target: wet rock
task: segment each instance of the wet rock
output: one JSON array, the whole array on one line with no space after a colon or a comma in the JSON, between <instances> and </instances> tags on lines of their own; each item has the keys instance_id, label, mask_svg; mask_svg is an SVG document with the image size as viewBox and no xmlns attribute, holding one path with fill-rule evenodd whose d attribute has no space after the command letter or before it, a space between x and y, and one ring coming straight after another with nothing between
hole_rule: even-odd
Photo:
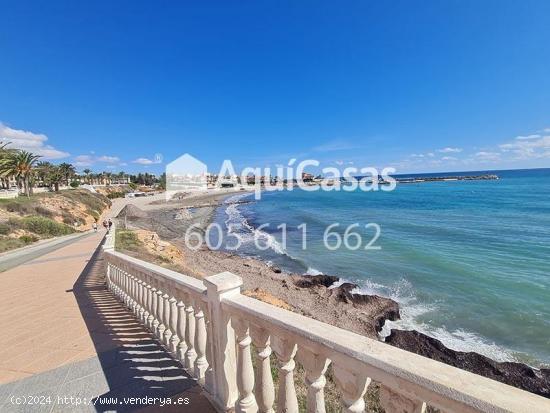
<instances>
[{"instance_id":1,"label":"wet rock","mask_svg":"<svg viewBox=\"0 0 550 413\"><path fill-rule=\"evenodd\" d=\"M386 343L397 347L444 363L533 393L550 398L550 369L535 369L521 363L509 362L498 362L475 352L465 352L455 351L446 347L442 342L416 331L392 330L390 335L386 339Z\"/></svg>"},{"instance_id":2,"label":"wet rock","mask_svg":"<svg viewBox=\"0 0 550 413\"><path fill-rule=\"evenodd\" d=\"M322 275L302 276L294 276L294 284L299 287L304 288L311 288L317 286L323 286L327 288L334 284L335 282L339 281L339 277L321 274Z\"/></svg>"}]
</instances>

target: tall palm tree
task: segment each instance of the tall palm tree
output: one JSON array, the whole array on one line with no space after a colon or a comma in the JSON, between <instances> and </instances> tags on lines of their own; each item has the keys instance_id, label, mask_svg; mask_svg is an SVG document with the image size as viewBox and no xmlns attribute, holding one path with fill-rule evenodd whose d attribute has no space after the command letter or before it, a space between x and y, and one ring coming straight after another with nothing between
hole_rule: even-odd
<instances>
[{"instance_id":1,"label":"tall palm tree","mask_svg":"<svg viewBox=\"0 0 550 413\"><path fill-rule=\"evenodd\" d=\"M0 160L0 172L9 176L13 176L16 178L19 188L28 196L32 195L32 187L31 183L33 180L34 167L40 158L40 156L27 151L18 150L13 152L12 152L7 156L1 159Z\"/></svg>"},{"instance_id":2,"label":"tall palm tree","mask_svg":"<svg viewBox=\"0 0 550 413\"><path fill-rule=\"evenodd\" d=\"M84 169L83 172L85 175L86 179L86 183L90 184L91 172L93 172L89 169Z\"/></svg>"},{"instance_id":3,"label":"tall palm tree","mask_svg":"<svg viewBox=\"0 0 550 413\"><path fill-rule=\"evenodd\" d=\"M74 175L76 174L76 170L74 166L72 164L68 163L62 163L58 166L63 176L66 185L69 185L69 182Z\"/></svg>"}]
</instances>

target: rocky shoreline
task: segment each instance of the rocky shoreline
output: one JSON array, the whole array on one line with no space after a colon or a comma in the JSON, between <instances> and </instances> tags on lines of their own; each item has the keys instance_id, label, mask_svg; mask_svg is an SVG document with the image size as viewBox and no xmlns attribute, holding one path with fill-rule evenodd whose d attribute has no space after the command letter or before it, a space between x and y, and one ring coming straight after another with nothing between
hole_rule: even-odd
<instances>
[{"instance_id":1,"label":"rocky shoreline","mask_svg":"<svg viewBox=\"0 0 550 413\"><path fill-rule=\"evenodd\" d=\"M200 278L225 271L230 271L242 277L244 293L270 303L335 326L375 339L380 339L379 333L387 320L395 321L400 319L399 304L391 299L375 295L354 294L357 285L341 281L339 277L328 275L303 275L288 273L259 260L219 251L212 251L205 247L198 250L191 250L186 246L182 235L186 228L199 222L202 227L211 222L216 208L228 194L226 193L200 200L196 198L187 207L200 204L201 208L195 219L174 219L174 213L187 206L180 203L171 214L164 207L159 213L149 209L146 213L135 211L130 220L134 227L156 232L162 238L177 246L183 256L180 267L184 273ZM410 331L392 329L390 334L385 340L388 344L540 395L550 398L550 369L538 370L524 364L508 362L500 363L474 352L466 353L450 349L437 340L414 330Z\"/></svg>"}]
</instances>

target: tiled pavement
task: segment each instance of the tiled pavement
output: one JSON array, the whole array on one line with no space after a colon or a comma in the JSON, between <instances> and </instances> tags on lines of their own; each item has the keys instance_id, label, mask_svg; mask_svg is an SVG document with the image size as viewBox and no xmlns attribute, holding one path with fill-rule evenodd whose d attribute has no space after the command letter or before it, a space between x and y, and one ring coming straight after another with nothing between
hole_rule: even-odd
<instances>
[{"instance_id":1,"label":"tiled pavement","mask_svg":"<svg viewBox=\"0 0 550 413\"><path fill-rule=\"evenodd\" d=\"M56 251L0 274L0 380L0 411L12 412L117 411L153 411L210 412L214 411L194 380L188 377L181 367L108 291L104 284L104 266L99 245L102 234L93 234ZM166 405L162 409L159 401L145 400L145 396L161 398ZM130 402L128 398L140 398ZM28 405L29 401L40 404ZM96 403L86 405L77 403Z\"/></svg>"}]
</instances>

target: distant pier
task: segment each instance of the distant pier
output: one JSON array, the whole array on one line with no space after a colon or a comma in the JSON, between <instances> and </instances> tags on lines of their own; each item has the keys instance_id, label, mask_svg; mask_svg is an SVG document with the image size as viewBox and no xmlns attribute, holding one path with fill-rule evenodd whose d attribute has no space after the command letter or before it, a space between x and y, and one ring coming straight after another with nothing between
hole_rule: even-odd
<instances>
[{"instance_id":1,"label":"distant pier","mask_svg":"<svg viewBox=\"0 0 550 413\"><path fill-rule=\"evenodd\" d=\"M396 177L395 180L399 183L418 183L427 182L450 181L462 181L485 180L497 180L500 178L494 174L485 174L483 175L477 175L453 176L419 177Z\"/></svg>"}]
</instances>

